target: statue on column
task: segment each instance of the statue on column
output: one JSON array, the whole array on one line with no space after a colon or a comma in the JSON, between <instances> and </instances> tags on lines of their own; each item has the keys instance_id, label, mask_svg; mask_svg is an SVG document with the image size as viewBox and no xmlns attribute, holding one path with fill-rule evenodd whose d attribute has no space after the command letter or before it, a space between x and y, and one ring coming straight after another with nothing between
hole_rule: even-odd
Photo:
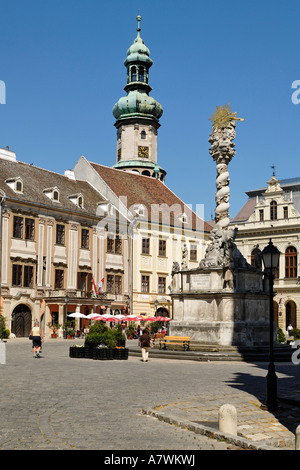
<instances>
[{"instance_id":1,"label":"statue on column","mask_svg":"<svg viewBox=\"0 0 300 470\"><path fill-rule=\"evenodd\" d=\"M234 140L236 135L235 128L237 120L243 121L243 119L236 117L236 113L232 112L229 104L225 106L216 107L216 111L210 119L212 122L212 131L209 138L209 142L211 145L209 152L216 164L217 175L216 182L216 199L215 220L216 224L211 232L210 237L211 242L207 249L205 257L200 263L200 267L232 267L232 264L236 262L241 263L236 254L236 246L234 242L236 234L236 230L229 228L230 219L229 214L229 197L230 193L229 186L230 179L229 178L228 165L235 154L235 147Z\"/></svg>"}]
</instances>

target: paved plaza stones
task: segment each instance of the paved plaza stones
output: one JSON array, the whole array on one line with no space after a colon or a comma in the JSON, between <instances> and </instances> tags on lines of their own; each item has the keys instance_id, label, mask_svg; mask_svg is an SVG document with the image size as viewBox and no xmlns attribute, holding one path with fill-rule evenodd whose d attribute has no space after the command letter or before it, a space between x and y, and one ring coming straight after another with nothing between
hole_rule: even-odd
<instances>
[{"instance_id":1,"label":"paved plaza stones","mask_svg":"<svg viewBox=\"0 0 300 470\"><path fill-rule=\"evenodd\" d=\"M1 409L0 450L153 450L220 450L246 448L263 448L274 445L291 450L294 444L294 428L300 422L298 406L284 404L277 416L260 409L260 397L264 392L265 386L266 364L249 364L241 362L200 362L150 357L149 363L142 363L140 356L131 356L125 361L98 361L90 359L74 359L69 357L70 340L49 339L44 343L42 356L39 360L32 357L31 344L27 339L13 339L6 342L6 364L0 368ZM226 402L236 406L238 421L238 439L225 441L217 432L217 414L219 407ZM279 394L287 394L299 389L299 373L296 365L279 363L276 367L279 378Z\"/></svg>"}]
</instances>

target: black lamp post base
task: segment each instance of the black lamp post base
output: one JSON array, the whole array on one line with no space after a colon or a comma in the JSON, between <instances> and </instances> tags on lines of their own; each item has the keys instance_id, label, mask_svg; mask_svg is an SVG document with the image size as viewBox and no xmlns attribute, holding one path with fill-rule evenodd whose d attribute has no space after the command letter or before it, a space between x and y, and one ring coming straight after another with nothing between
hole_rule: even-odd
<instances>
[{"instance_id":1,"label":"black lamp post base","mask_svg":"<svg viewBox=\"0 0 300 470\"><path fill-rule=\"evenodd\" d=\"M270 411L274 411L278 409L277 392L277 377L275 371L275 367L273 363L270 363L268 372L267 377L267 392L266 405L268 410Z\"/></svg>"}]
</instances>

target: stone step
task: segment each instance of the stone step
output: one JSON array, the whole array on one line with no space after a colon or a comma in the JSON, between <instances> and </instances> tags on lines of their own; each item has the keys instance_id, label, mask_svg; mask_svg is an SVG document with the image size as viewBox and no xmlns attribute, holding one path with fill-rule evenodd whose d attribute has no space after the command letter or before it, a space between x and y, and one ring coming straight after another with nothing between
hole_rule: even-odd
<instances>
[{"instance_id":1,"label":"stone step","mask_svg":"<svg viewBox=\"0 0 300 470\"><path fill-rule=\"evenodd\" d=\"M179 347L165 350L161 349L157 346L150 350L150 356L158 358L190 360L199 361L242 361L265 362L269 362L269 351L267 347L248 348L226 347L215 345L210 345L210 348L194 344L188 352ZM291 356L294 350L288 346L284 348L280 346L278 347L274 347L274 357L276 362L291 362ZM141 356L141 352L139 348L129 348L129 356Z\"/></svg>"}]
</instances>

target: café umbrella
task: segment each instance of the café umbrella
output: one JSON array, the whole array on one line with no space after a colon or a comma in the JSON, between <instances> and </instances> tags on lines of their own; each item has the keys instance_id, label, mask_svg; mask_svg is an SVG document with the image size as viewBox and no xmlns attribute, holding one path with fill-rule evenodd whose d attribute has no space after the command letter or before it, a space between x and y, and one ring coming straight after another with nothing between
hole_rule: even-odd
<instances>
[{"instance_id":1,"label":"caf\u00e9 umbrella","mask_svg":"<svg viewBox=\"0 0 300 470\"><path fill-rule=\"evenodd\" d=\"M110 322L118 322L121 320L116 316L112 315L107 313L108 314L99 315L97 319L98 320L102 320Z\"/></svg>"},{"instance_id":2,"label":"caf\u00e9 umbrella","mask_svg":"<svg viewBox=\"0 0 300 470\"><path fill-rule=\"evenodd\" d=\"M75 318L87 318L86 315L83 314L78 312L73 312L75 313L68 314L68 317Z\"/></svg>"},{"instance_id":3,"label":"caf\u00e9 umbrella","mask_svg":"<svg viewBox=\"0 0 300 470\"><path fill-rule=\"evenodd\" d=\"M95 319L99 317L99 314L93 313L91 313L87 315L86 318L89 319Z\"/></svg>"}]
</instances>

